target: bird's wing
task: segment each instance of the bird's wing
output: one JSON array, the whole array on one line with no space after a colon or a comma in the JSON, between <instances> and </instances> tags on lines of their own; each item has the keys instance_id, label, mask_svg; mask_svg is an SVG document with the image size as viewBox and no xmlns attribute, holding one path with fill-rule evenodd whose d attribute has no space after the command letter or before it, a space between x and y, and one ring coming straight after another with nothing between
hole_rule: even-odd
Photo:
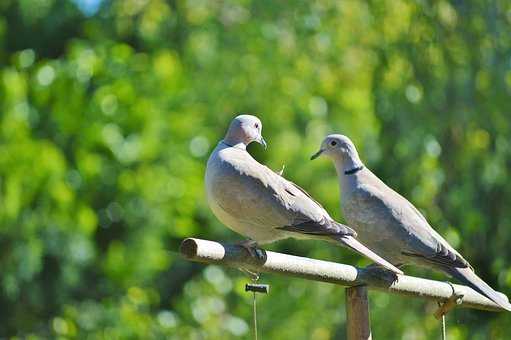
<instances>
[{"instance_id":1,"label":"bird's wing","mask_svg":"<svg viewBox=\"0 0 511 340\"><path fill-rule=\"evenodd\" d=\"M373 174L368 173L364 182L359 188L357 195L367 209L373 209L377 212L378 218L389 228L399 229L393 231L404 241L405 249L401 249L402 254L406 256L417 257L429 262L446 266L461 267L469 267L468 262L439 234L431 227L425 218L416 207L403 197L386 185Z\"/></svg>"},{"instance_id":2,"label":"bird's wing","mask_svg":"<svg viewBox=\"0 0 511 340\"><path fill-rule=\"evenodd\" d=\"M301 223L297 224L278 227L277 229L309 235L322 236L347 236L347 235L356 237L356 232L349 227L343 224L325 218L319 221L308 221Z\"/></svg>"},{"instance_id":3,"label":"bird's wing","mask_svg":"<svg viewBox=\"0 0 511 340\"><path fill-rule=\"evenodd\" d=\"M227 150L229 153L223 157L215 191L215 201L225 211L237 219L251 225L257 224L310 235L355 235L354 230L333 221L321 205L315 201L301 188L277 174L266 166L260 164L247 153L240 150Z\"/></svg>"}]
</instances>

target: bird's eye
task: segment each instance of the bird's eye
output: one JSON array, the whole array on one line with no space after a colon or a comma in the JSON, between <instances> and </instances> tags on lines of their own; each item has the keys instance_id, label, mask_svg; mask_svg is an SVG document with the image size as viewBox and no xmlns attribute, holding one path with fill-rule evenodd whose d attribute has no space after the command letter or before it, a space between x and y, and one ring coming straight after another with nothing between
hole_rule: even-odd
<instances>
[{"instance_id":1,"label":"bird's eye","mask_svg":"<svg viewBox=\"0 0 511 340\"><path fill-rule=\"evenodd\" d=\"M254 126L255 128L259 128L259 124L257 123L255 123Z\"/></svg>"},{"instance_id":2,"label":"bird's eye","mask_svg":"<svg viewBox=\"0 0 511 340\"><path fill-rule=\"evenodd\" d=\"M334 146L338 143L335 141L331 141L330 145L333 146Z\"/></svg>"}]
</instances>

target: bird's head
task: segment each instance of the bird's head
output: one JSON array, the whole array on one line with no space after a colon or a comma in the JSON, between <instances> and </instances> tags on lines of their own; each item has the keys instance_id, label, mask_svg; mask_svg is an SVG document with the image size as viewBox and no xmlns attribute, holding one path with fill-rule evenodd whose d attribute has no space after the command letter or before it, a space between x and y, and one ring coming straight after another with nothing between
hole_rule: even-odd
<instances>
[{"instance_id":1,"label":"bird's head","mask_svg":"<svg viewBox=\"0 0 511 340\"><path fill-rule=\"evenodd\" d=\"M252 115L242 114L234 118L231 123L224 139L225 142L231 145L236 145L241 143L246 146L252 142L256 142L262 145L266 148L267 144L262 136L262 124L259 118Z\"/></svg>"},{"instance_id":2,"label":"bird's head","mask_svg":"<svg viewBox=\"0 0 511 340\"><path fill-rule=\"evenodd\" d=\"M332 134L325 137L321 144L320 148L318 152L311 156L311 160L315 159L322 155L326 156L330 158L336 162L344 163L349 160L358 160L358 154L354 144L348 137L340 134Z\"/></svg>"}]
</instances>

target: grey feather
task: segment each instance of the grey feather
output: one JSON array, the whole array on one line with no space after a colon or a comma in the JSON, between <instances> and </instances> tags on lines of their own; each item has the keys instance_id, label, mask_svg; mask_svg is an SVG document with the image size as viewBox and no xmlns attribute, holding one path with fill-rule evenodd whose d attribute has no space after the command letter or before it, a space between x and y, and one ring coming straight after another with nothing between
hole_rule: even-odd
<instances>
[{"instance_id":1,"label":"grey feather","mask_svg":"<svg viewBox=\"0 0 511 340\"><path fill-rule=\"evenodd\" d=\"M324 217L322 220L318 221L309 220L309 221L293 225L278 227L277 229L289 231L312 235L323 236L352 236L356 237L356 232L352 229L347 226Z\"/></svg>"}]
</instances>

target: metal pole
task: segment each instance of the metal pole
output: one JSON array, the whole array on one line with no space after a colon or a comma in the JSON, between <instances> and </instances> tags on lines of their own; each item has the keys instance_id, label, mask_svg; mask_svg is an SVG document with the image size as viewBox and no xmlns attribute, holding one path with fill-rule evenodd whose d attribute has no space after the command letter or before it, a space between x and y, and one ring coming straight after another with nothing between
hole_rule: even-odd
<instances>
[{"instance_id":1,"label":"metal pole","mask_svg":"<svg viewBox=\"0 0 511 340\"><path fill-rule=\"evenodd\" d=\"M217 242L198 239L188 238L181 245L181 253L189 260L199 262L223 265L235 268L243 268L256 273L275 273L293 277L299 277L316 281L328 282L346 286L354 286L365 285L370 289L374 289L390 293L427 299L435 301L444 301L453 296L453 288L463 296L463 303L458 307L497 311L505 311L500 306L472 289L466 286L402 275L398 275L397 281L389 283L365 269L358 268L348 265L295 256L263 250L264 258L256 259L248 254L245 248L234 245L222 244Z\"/></svg>"}]
</instances>

